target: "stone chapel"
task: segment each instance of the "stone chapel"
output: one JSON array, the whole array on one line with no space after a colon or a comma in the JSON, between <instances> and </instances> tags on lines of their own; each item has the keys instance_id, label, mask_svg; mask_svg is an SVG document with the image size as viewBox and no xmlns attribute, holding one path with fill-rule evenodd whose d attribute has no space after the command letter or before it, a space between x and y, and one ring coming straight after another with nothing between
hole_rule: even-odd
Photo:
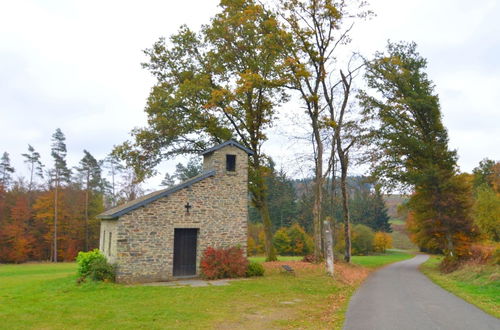
<instances>
[{"instance_id":1,"label":"stone chapel","mask_svg":"<svg viewBox=\"0 0 500 330\"><path fill-rule=\"evenodd\" d=\"M245 252L247 243L248 189L248 158L253 152L237 142L230 140L203 152L203 172L199 175L172 187L151 193L135 200L108 210L98 216L101 220L100 237L100 249L106 256L110 262L117 265L116 281L120 283L128 283L166 281L178 278L199 276L200 256L207 247L223 247L240 246Z\"/></svg>"}]
</instances>

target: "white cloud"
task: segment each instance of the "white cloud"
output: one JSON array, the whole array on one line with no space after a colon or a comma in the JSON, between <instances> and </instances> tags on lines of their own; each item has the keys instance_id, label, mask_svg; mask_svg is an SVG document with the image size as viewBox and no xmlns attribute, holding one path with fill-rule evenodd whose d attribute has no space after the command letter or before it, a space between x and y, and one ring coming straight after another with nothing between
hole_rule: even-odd
<instances>
[{"instance_id":1,"label":"white cloud","mask_svg":"<svg viewBox=\"0 0 500 330\"><path fill-rule=\"evenodd\" d=\"M50 163L49 149L50 135L59 126L67 136L70 164L75 165L82 156L82 149L86 148L100 159L114 146L127 138L131 128L145 124L144 104L154 80L139 65L145 60L142 50L150 46L161 36L169 36L183 23L196 28L207 22L216 11L217 1L166 1L162 0L128 1L109 0L105 1L22 0L0 2L0 151L9 151L16 167L21 172L24 167L20 154L25 151L29 142L42 152L45 163ZM500 49L499 5L497 1L468 2L463 0L424 1L372 0L372 6L378 15L371 21L359 24L353 36L353 47L368 55L385 47L386 40L416 40L421 54L429 59L429 76L435 81L441 100L445 123L450 131L450 146L458 148L462 169L469 171L484 157L500 159L499 139L500 105L497 95ZM294 169L295 158L305 147L278 135L283 132L276 127L264 149L288 169ZM286 105L296 110L297 105Z\"/></svg>"}]
</instances>

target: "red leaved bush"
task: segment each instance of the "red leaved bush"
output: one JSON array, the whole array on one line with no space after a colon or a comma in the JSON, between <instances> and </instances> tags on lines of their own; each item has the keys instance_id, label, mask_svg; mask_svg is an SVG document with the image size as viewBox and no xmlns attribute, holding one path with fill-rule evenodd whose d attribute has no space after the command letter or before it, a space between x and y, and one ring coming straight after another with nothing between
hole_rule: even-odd
<instances>
[{"instance_id":1,"label":"red leaved bush","mask_svg":"<svg viewBox=\"0 0 500 330\"><path fill-rule=\"evenodd\" d=\"M244 277L248 266L248 261L244 255L243 250L237 247L233 247L225 249L224 248L216 249L209 246L204 252L200 264L201 272L203 277L209 279Z\"/></svg>"}]
</instances>

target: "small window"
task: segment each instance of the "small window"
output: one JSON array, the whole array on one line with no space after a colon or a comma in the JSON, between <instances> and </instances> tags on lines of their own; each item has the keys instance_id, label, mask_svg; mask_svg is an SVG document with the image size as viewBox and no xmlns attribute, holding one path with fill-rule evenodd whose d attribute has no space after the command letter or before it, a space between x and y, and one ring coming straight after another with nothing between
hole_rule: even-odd
<instances>
[{"instance_id":1,"label":"small window","mask_svg":"<svg viewBox=\"0 0 500 330\"><path fill-rule=\"evenodd\" d=\"M102 246L102 251L104 254L105 250L105 245L106 231L103 231L103 235Z\"/></svg>"},{"instance_id":2,"label":"small window","mask_svg":"<svg viewBox=\"0 0 500 330\"><path fill-rule=\"evenodd\" d=\"M236 169L236 155L228 155L230 154L226 155L226 170L232 172L234 172Z\"/></svg>"},{"instance_id":3,"label":"small window","mask_svg":"<svg viewBox=\"0 0 500 330\"><path fill-rule=\"evenodd\" d=\"M109 232L109 240L108 245L109 243L108 248L108 255L111 256L111 244L112 236L112 232Z\"/></svg>"}]
</instances>

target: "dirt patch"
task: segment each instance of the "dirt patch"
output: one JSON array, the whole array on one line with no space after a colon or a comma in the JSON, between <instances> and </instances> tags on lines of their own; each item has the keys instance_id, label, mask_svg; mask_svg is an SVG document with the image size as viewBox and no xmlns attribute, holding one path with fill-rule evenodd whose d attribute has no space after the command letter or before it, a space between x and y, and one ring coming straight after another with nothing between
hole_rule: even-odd
<instances>
[{"instance_id":1,"label":"dirt patch","mask_svg":"<svg viewBox=\"0 0 500 330\"><path fill-rule=\"evenodd\" d=\"M293 309L277 309L275 310L265 311L261 311L253 313L246 313L242 314L241 319L236 322L227 322L219 324L216 328L221 330L244 329L255 329L259 330L268 329L280 329L281 327L272 324L275 321L282 320L286 320L290 319L294 317L294 313Z\"/></svg>"},{"instance_id":2,"label":"dirt patch","mask_svg":"<svg viewBox=\"0 0 500 330\"><path fill-rule=\"evenodd\" d=\"M369 274L372 270L355 265L340 262L335 265L335 276L331 284L340 288L337 292L329 296L327 300L318 305L318 302L308 302L318 307L313 309L307 308L307 312L304 312L305 308L301 305L309 303L301 299L287 300L279 302L280 308L268 308L265 310L258 310L251 312L242 312L240 320L227 322L218 325L216 329L271 329L294 328L304 328L319 327L323 329L338 329L343 322L344 313L342 312L346 309L348 300L354 291ZM294 269L296 277L308 276L312 273L320 274L324 274L325 270L324 264L315 264L299 261L278 261L263 263L267 275L276 274L280 273L287 276L293 276L285 271L281 266L288 265ZM280 326L278 321L288 321L293 322L286 326Z\"/></svg>"},{"instance_id":3,"label":"dirt patch","mask_svg":"<svg viewBox=\"0 0 500 330\"><path fill-rule=\"evenodd\" d=\"M323 265L315 264L299 261L276 261L272 262L267 262L263 263L264 268L268 271L273 272L286 272L282 267L283 265L287 265L293 268L297 274L310 271L317 271L324 267Z\"/></svg>"},{"instance_id":4,"label":"dirt patch","mask_svg":"<svg viewBox=\"0 0 500 330\"><path fill-rule=\"evenodd\" d=\"M335 275L338 280L345 284L352 285L356 285L360 283L370 274L371 270L366 268L354 265L342 263L338 263L340 264L335 264Z\"/></svg>"}]
</instances>

